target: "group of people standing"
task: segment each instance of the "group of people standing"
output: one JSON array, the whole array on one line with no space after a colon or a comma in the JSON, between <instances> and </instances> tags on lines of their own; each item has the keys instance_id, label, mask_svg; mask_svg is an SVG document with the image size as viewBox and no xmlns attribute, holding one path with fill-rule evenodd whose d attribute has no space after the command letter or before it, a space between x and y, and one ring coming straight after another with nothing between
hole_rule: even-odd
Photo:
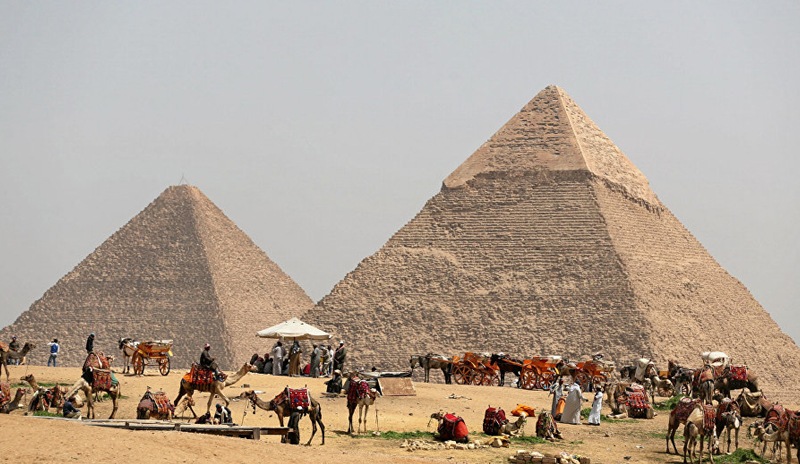
<instances>
[{"instance_id":1,"label":"group of people standing","mask_svg":"<svg viewBox=\"0 0 800 464\"><path fill-rule=\"evenodd\" d=\"M284 346L283 341L277 341L270 351L262 357L255 353L251 358L250 362L254 367L255 371L268 374L296 376L307 375L315 378L331 376L334 370L342 370L347 356L347 351L344 341L340 341L338 348L334 350L332 345L313 344L308 363L303 367L302 362L303 349L298 341L294 340L288 348Z\"/></svg>"},{"instance_id":2,"label":"group of people standing","mask_svg":"<svg viewBox=\"0 0 800 464\"><path fill-rule=\"evenodd\" d=\"M558 377L553 383L550 388L550 393L553 397L551 409L551 413L556 420L561 423L577 425L581 423L581 411L583 403L588 401L583 395L581 387L574 376L574 370L568 365L563 374ZM602 386L596 385L594 388L594 395L592 403L592 407L587 421L589 425L599 426L602 406L602 400L604 395Z\"/></svg>"}]
</instances>

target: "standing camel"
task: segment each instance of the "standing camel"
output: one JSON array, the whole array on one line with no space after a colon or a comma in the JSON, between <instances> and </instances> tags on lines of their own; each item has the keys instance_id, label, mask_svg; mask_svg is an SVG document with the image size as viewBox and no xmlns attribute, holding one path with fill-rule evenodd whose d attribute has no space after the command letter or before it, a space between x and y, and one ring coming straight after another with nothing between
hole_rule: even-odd
<instances>
[{"instance_id":1,"label":"standing camel","mask_svg":"<svg viewBox=\"0 0 800 464\"><path fill-rule=\"evenodd\" d=\"M20 351L11 351L5 343L0 344L0 362L5 370L7 381L10 381L10 374L7 366L9 358L22 361L30 350L31 350L37 347L34 343L26 342Z\"/></svg>"},{"instance_id":2,"label":"standing camel","mask_svg":"<svg viewBox=\"0 0 800 464\"><path fill-rule=\"evenodd\" d=\"M103 391L107 392L112 401L113 408L109 419L113 419L118 409L118 400L121 394L119 382L110 370L87 368L84 373L69 390L64 398L70 398L79 390L83 392L86 398L87 412L86 418L95 419L94 401L93 394L98 394ZM92 379L91 384L86 378Z\"/></svg>"},{"instance_id":3,"label":"standing camel","mask_svg":"<svg viewBox=\"0 0 800 464\"><path fill-rule=\"evenodd\" d=\"M227 387L236 383L249 373L251 366L249 363L245 363L238 371L224 380L213 380L209 383L198 384L192 383L191 372L185 374L181 380L179 392L175 400L176 405L184 395L188 395L193 396L195 391L210 393L207 405L207 413L210 414L210 409L216 395L223 399L227 408L231 400L222 392Z\"/></svg>"},{"instance_id":4,"label":"standing camel","mask_svg":"<svg viewBox=\"0 0 800 464\"><path fill-rule=\"evenodd\" d=\"M670 413L668 425L668 431L666 435L666 453L669 454L670 452L669 444L672 443L675 454L679 454L674 439L675 434L680 424L685 424L688 418L695 408L700 404L701 400L697 399L693 400L689 398L682 398L679 403L675 406Z\"/></svg>"},{"instance_id":5,"label":"standing camel","mask_svg":"<svg viewBox=\"0 0 800 464\"><path fill-rule=\"evenodd\" d=\"M728 398L724 398L720 403L717 411L716 422L716 436L721 439L723 430L727 430L727 448L726 452L730 454L731 438L731 430L733 429L735 433L735 450L739 448L738 440L740 428L742 423L741 414L738 404Z\"/></svg>"},{"instance_id":6,"label":"standing camel","mask_svg":"<svg viewBox=\"0 0 800 464\"><path fill-rule=\"evenodd\" d=\"M758 423L755 428L754 436L764 442L764 448L762 451L762 457L763 457L767 442L783 443L786 449L787 464L791 464L791 445L794 444L797 449L797 458L800 463L800 442L797 438L800 434L800 416L790 411L791 413L787 422L770 433L765 430L765 423Z\"/></svg>"},{"instance_id":7,"label":"standing camel","mask_svg":"<svg viewBox=\"0 0 800 464\"><path fill-rule=\"evenodd\" d=\"M247 398L250 402L253 408L254 414L257 407L267 411L274 411L278 418L281 427L284 427L284 417L294 413L291 409L289 396L285 389L268 403L261 400L253 390L249 390L240 395L241 398ZM312 423L312 434L305 446L309 446L317 430L318 424L322 435L322 445L325 445L325 427L322 421L322 413L320 403L309 394L309 406L308 411L309 417ZM290 422L290 426L297 430L297 425ZM296 431L297 436L299 437L299 431Z\"/></svg>"},{"instance_id":8,"label":"standing camel","mask_svg":"<svg viewBox=\"0 0 800 464\"><path fill-rule=\"evenodd\" d=\"M442 355L430 353L423 356L421 355L413 355L410 359L410 366L412 370L418 365L424 369L424 382L429 384L430 378L430 371L433 369L441 369L445 379L445 384L451 384L452 364L451 360Z\"/></svg>"},{"instance_id":9,"label":"standing camel","mask_svg":"<svg viewBox=\"0 0 800 464\"><path fill-rule=\"evenodd\" d=\"M379 394L375 389L371 389L366 381L358 378L355 374L351 374L343 389L347 392L347 404L349 416L348 417L349 424L347 433L353 434L353 428L352 419L357 405L359 412L359 425L356 433L361 433L362 422L366 433L367 429L367 417L369 406L374 404L376 399ZM378 413L376 408L376 429L379 429L378 422ZM362 417L362 409L363 411L363 420Z\"/></svg>"},{"instance_id":10,"label":"standing camel","mask_svg":"<svg viewBox=\"0 0 800 464\"><path fill-rule=\"evenodd\" d=\"M699 398L703 400L705 404L712 404L715 387L714 368L710 365L705 365L704 367L696 371L692 387L693 395L696 393Z\"/></svg>"},{"instance_id":11,"label":"standing camel","mask_svg":"<svg viewBox=\"0 0 800 464\"><path fill-rule=\"evenodd\" d=\"M700 444L699 461L697 462L702 462L704 441L707 436L708 438L709 461L713 464L713 453L718 450L718 442L716 432L716 411L713 405L706 404L698 405L692 411L687 419L684 434L685 439L684 446L684 463L689 455L690 462L694 462L691 456L696 456L694 448L697 440Z\"/></svg>"}]
</instances>

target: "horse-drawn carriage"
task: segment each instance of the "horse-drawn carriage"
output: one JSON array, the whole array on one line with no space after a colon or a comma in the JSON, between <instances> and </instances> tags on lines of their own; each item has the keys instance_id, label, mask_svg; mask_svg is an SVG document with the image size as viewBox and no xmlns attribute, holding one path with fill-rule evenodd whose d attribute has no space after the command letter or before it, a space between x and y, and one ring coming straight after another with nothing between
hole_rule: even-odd
<instances>
[{"instance_id":1,"label":"horse-drawn carriage","mask_svg":"<svg viewBox=\"0 0 800 464\"><path fill-rule=\"evenodd\" d=\"M156 363L162 376L168 375L170 371L170 362L169 358L172 354L171 349L173 344L173 340L156 340L150 341L140 342L132 356L131 361L135 375L142 375L145 367L150 362Z\"/></svg>"},{"instance_id":2,"label":"horse-drawn carriage","mask_svg":"<svg viewBox=\"0 0 800 464\"><path fill-rule=\"evenodd\" d=\"M615 363L608 361L604 361L600 359L594 359L586 361L577 362L573 375L576 381L585 389L588 384L595 385L602 384L607 382L611 373L615 370Z\"/></svg>"},{"instance_id":3,"label":"horse-drawn carriage","mask_svg":"<svg viewBox=\"0 0 800 464\"><path fill-rule=\"evenodd\" d=\"M537 356L530 359L525 359L520 373L520 387L528 390L535 389L549 389L558 374L557 366L562 360L562 356Z\"/></svg>"},{"instance_id":4,"label":"horse-drawn carriage","mask_svg":"<svg viewBox=\"0 0 800 464\"><path fill-rule=\"evenodd\" d=\"M491 363L490 358L477 355L471 352L466 352L463 358L455 355L452 360L452 375L456 384L470 384L475 385L498 386L500 383L500 378L497 366Z\"/></svg>"}]
</instances>

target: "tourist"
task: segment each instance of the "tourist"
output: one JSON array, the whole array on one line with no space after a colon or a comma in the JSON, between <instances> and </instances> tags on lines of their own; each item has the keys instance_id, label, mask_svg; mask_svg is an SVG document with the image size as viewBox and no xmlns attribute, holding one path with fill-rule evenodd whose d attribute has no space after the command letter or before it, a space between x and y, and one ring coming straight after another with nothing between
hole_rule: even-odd
<instances>
[{"instance_id":1,"label":"tourist","mask_svg":"<svg viewBox=\"0 0 800 464\"><path fill-rule=\"evenodd\" d=\"M313 348L310 360L311 365L310 372L310 376L313 378L317 378L319 377L321 350L320 346L313 344Z\"/></svg>"},{"instance_id":2,"label":"tourist","mask_svg":"<svg viewBox=\"0 0 800 464\"><path fill-rule=\"evenodd\" d=\"M327 376L331 376L333 372L333 366L334 350L330 344L327 346L328 354L327 369L326 374Z\"/></svg>"},{"instance_id":3,"label":"tourist","mask_svg":"<svg viewBox=\"0 0 800 464\"><path fill-rule=\"evenodd\" d=\"M342 340L339 345L334 354L333 359L333 366L334 370L340 370L342 373L344 370L344 363L346 359L346 349L344 345L346 343Z\"/></svg>"},{"instance_id":4,"label":"tourist","mask_svg":"<svg viewBox=\"0 0 800 464\"><path fill-rule=\"evenodd\" d=\"M321 370L321 375L326 377L330 375L329 368L332 362L332 358L330 355L329 349L324 345L319 345L320 354Z\"/></svg>"},{"instance_id":5,"label":"tourist","mask_svg":"<svg viewBox=\"0 0 800 464\"><path fill-rule=\"evenodd\" d=\"M264 363L262 373L267 374L272 374L273 372L273 362L272 358L269 353L265 353L264 358Z\"/></svg>"},{"instance_id":6,"label":"tourist","mask_svg":"<svg viewBox=\"0 0 800 464\"><path fill-rule=\"evenodd\" d=\"M342 378L340 370L334 370L332 378L324 382L327 386L326 393L333 393L337 394L341 393L342 387Z\"/></svg>"},{"instance_id":7,"label":"tourist","mask_svg":"<svg viewBox=\"0 0 800 464\"><path fill-rule=\"evenodd\" d=\"M587 400L583 398L580 386L577 382L574 382L569 389L564 410L559 421L562 423L576 425L581 423L580 411L581 411L582 402Z\"/></svg>"},{"instance_id":8,"label":"tourist","mask_svg":"<svg viewBox=\"0 0 800 464\"><path fill-rule=\"evenodd\" d=\"M90 333L90 334L87 339L86 344L86 348L87 354L91 354L93 352L94 346L95 337L95 333Z\"/></svg>"},{"instance_id":9,"label":"tourist","mask_svg":"<svg viewBox=\"0 0 800 464\"><path fill-rule=\"evenodd\" d=\"M276 344L272 350L272 359L273 363L272 374L275 375L281 375L282 371L282 361L285 355L282 342L278 340Z\"/></svg>"},{"instance_id":10,"label":"tourist","mask_svg":"<svg viewBox=\"0 0 800 464\"><path fill-rule=\"evenodd\" d=\"M63 417L70 418L81 419L81 414L80 410L76 409L74 405L75 400L75 396L70 396L64 403L62 409Z\"/></svg>"},{"instance_id":11,"label":"tourist","mask_svg":"<svg viewBox=\"0 0 800 464\"><path fill-rule=\"evenodd\" d=\"M301 356L303 352L299 342L295 339L291 347L290 352L290 356L289 375L293 377L301 374L300 368Z\"/></svg>"},{"instance_id":12,"label":"tourist","mask_svg":"<svg viewBox=\"0 0 800 464\"><path fill-rule=\"evenodd\" d=\"M588 424L590 425L599 426L602 406L603 392L601 385L600 386L595 387L595 393L591 411L588 418Z\"/></svg>"},{"instance_id":13,"label":"tourist","mask_svg":"<svg viewBox=\"0 0 800 464\"><path fill-rule=\"evenodd\" d=\"M50 354L48 360L47 366L50 367L52 362L52 366L55 367L57 366L57 358L60 348L57 338L54 338L52 342L48 343L49 348L50 350Z\"/></svg>"}]
</instances>

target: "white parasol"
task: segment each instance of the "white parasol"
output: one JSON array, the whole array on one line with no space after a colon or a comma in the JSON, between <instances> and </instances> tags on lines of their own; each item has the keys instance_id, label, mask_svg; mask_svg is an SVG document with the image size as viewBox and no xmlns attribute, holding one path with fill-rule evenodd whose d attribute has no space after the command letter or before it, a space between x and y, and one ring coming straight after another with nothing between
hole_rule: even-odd
<instances>
[{"instance_id":1,"label":"white parasol","mask_svg":"<svg viewBox=\"0 0 800 464\"><path fill-rule=\"evenodd\" d=\"M296 318L291 319L260 331L256 335L263 338L281 338L297 340L327 340L331 338L331 335Z\"/></svg>"}]
</instances>

